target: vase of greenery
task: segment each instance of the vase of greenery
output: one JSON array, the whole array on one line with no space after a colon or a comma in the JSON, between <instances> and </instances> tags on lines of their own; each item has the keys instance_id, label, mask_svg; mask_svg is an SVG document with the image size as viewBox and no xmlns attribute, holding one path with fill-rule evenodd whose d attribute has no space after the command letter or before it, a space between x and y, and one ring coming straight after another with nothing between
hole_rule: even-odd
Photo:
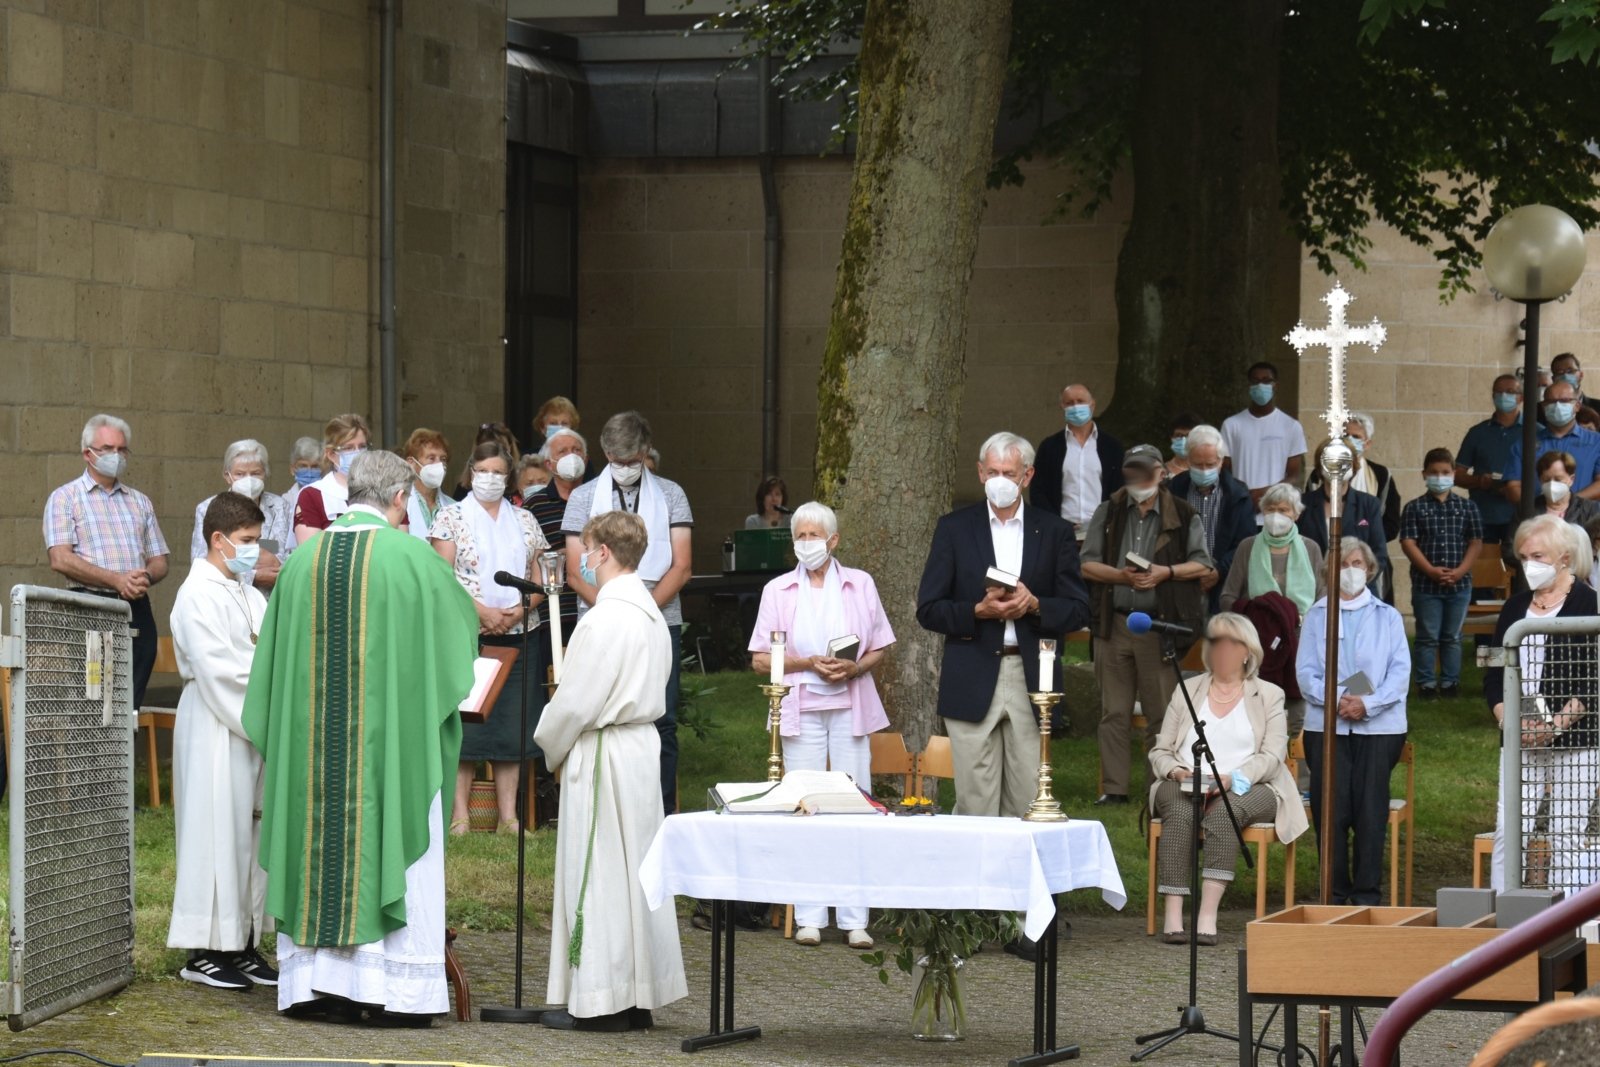
<instances>
[{"instance_id":1,"label":"vase of greenery","mask_svg":"<svg viewBox=\"0 0 1600 1067\"><path fill-rule=\"evenodd\" d=\"M1006 912L959 910L884 909L877 912L877 921L884 947L862 955L863 961L878 968L880 981L889 984L889 963L916 980L912 998L912 1038L939 1042L960 1040L965 1036L966 1010L961 970L966 960L978 951L984 941L1008 942L1018 936L1019 927L1016 915Z\"/></svg>"}]
</instances>

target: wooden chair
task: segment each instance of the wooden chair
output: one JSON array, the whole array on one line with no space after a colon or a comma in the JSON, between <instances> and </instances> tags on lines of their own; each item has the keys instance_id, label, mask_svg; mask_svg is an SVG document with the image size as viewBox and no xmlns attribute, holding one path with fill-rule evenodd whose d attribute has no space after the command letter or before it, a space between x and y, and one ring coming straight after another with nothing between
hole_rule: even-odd
<instances>
[{"instance_id":1,"label":"wooden chair","mask_svg":"<svg viewBox=\"0 0 1600 1067\"><path fill-rule=\"evenodd\" d=\"M1509 596L1512 576L1506 567L1501 555L1501 544L1497 542L1484 542L1471 570L1473 589L1473 599L1468 605L1462 629L1463 634L1493 635L1499 614ZM1478 599L1478 594L1488 594L1482 599Z\"/></svg>"},{"instance_id":2,"label":"wooden chair","mask_svg":"<svg viewBox=\"0 0 1600 1067\"><path fill-rule=\"evenodd\" d=\"M1413 898L1415 811L1415 781L1414 744L1408 741L1404 744L1398 763L1405 767L1406 789L1404 798L1391 797L1390 801L1386 835L1390 858L1389 905L1400 906L1399 851L1400 847L1398 834L1402 827L1405 832L1405 906L1410 906ZM1304 759L1305 752L1302 738L1298 737L1291 743L1291 760ZM1312 802L1308 801L1305 805L1308 821L1312 813Z\"/></svg>"},{"instance_id":3,"label":"wooden chair","mask_svg":"<svg viewBox=\"0 0 1600 1067\"><path fill-rule=\"evenodd\" d=\"M928 739L925 750L916 757L916 764L914 794L919 796L928 795L925 782L928 778L953 780L953 753L949 738L945 736L933 736Z\"/></svg>"},{"instance_id":4,"label":"wooden chair","mask_svg":"<svg viewBox=\"0 0 1600 1067\"><path fill-rule=\"evenodd\" d=\"M870 766L872 775L900 775L902 796L916 796L915 787L917 761L914 755L908 751L903 734L892 732L879 732L869 735L871 751Z\"/></svg>"},{"instance_id":5,"label":"wooden chair","mask_svg":"<svg viewBox=\"0 0 1600 1067\"><path fill-rule=\"evenodd\" d=\"M175 725L176 709L145 706L137 710L137 727L145 731L145 749L148 777L148 799L150 808L162 807L162 796L157 737L156 733L158 729L172 730ZM173 642L171 636L159 636L153 673L178 674Z\"/></svg>"},{"instance_id":6,"label":"wooden chair","mask_svg":"<svg viewBox=\"0 0 1600 1067\"><path fill-rule=\"evenodd\" d=\"M1473 843L1472 888L1482 888L1484 879L1484 867L1492 860L1494 832L1476 834Z\"/></svg>"}]
</instances>

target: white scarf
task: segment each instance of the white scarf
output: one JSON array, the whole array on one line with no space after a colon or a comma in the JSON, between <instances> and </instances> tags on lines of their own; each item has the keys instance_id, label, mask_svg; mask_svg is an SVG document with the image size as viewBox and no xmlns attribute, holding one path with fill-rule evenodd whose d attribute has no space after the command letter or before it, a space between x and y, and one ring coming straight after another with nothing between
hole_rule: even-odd
<instances>
[{"instance_id":1,"label":"white scarf","mask_svg":"<svg viewBox=\"0 0 1600 1067\"><path fill-rule=\"evenodd\" d=\"M799 656L829 656L828 645L831 639L847 635L848 624L845 614L841 579L837 562L830 559L821 589L812 587L809 573L803 565L799 566L799 594L790 638L795 654ZM832 696L847 692L847 682L828 683L818 674L809 670L801 673L801 682L813 695Z\"/></svg>"},{"instance_id":2,"label":"white scarf","mask_svg":"<svg viewBox=\"0 0 1600 1067\"><path fill-rule=\"evenodd\" d=\"M489 608L514 608L520 601L521 595L517 590L497 584L493 576L502 569L520 577L525 577L528 566L528 555L521 528L511 504L502 499L497 517L491 517L475 497L470 495L461 504L463 515L476 547L478 559L479 600Z\"/></svg>"},{"instance_id":3,"label":"white scarf","mask_svg":"<svg viewBox=\"0 0 1600 1067\"><path fill-rule=\"evenodd\" d=\"M348 510L348 481L341 483L335 473L330 472L313 484L322 497L325 515L331 521L340 517Z\"/></svg>"},{"instance_id":4,"label":"white scarf","mask_svg":"<svg viewBox=\"0 0 1600 1067\"><path fill-rule=\"evenodd\" d=\"M658 582L672 565L672 552L667 507L664 495L651 471L644 469L638 484L637 513L645 524L647 532L647 547L635 573L646 582ZM615 491L609 463L593 482L595 488L589 518L615 510Z\"/></svg>"}]
</instances>

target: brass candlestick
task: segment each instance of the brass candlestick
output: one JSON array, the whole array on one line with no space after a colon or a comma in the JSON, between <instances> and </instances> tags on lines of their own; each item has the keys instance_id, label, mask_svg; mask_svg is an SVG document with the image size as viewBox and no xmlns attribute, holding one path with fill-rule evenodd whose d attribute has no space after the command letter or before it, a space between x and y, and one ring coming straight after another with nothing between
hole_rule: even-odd
<instances>
[{"instance_id":1,"label":"brass candlestick","mask_svg":"<svg viewBox=\"0 0 1600 1067\"><path fill-rule=\"evenodd\" d=\"M1055 692L1045 693L1030 693L1029 698L1036 708L1039 717L1040 739L1040 765L1036 797L1021 818L1028 821L1051 822L1068 821L1068 816L1062 811L1060 803L1053 797L1053 776L1049 746L1051 735L1051 714L1053 707L1061 701L1063 694Z\"/></svg>"},{"instance_id":2,"label":"brass candlestick","mask_svg":"<svg viewBox=\"0 0 1600 1067\"><path fill-rule=\"evenodd\" d=\"M786 684L777 684L770 683L759 686L767 697L769 705L769 748L767 781L772 782L781 781L783 774L780 733L781 713L781 703L792 687Z\"/></svg>"}]
</instances>

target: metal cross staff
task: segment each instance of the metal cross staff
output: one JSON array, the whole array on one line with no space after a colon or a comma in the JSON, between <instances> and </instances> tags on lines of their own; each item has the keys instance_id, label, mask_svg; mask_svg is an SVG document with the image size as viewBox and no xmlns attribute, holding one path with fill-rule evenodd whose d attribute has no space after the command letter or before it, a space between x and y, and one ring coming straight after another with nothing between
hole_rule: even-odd
<instances>
[{"instance_id":1,"label":"metal cross staff","mask_svg":"<svg viewBox=\"0 0 1600 1067\"><path fill-rule=\"evenodd\" d=\"M1322 749L1319 850L1320 904L1330 905L1333 848L1346 846L1344 841L1334 841L1337 717L1339 680L1338 645L1340 618L1338 607L1343 494L1353 469L1353 453L1343 439L1349 416L1345 401L1345 350L1352 344L1366 345L1376 352L1386 339L1386 329L1375 316L1369 324L1352 327L1346 321L1345 310L1354 297L1337 282L1322 300L1329 308L1328 326L1313 330L1300 321L1284 339L1302 356L1308 347L1328 348L1328 404L1325 415L1330 441L1320 452L1329 524L1326 578L1326 625L1323 745ZM1319 1063L1327 1063L1331 1035L1330 1007L1324 1005L1320 1011Z\"/></svg>"}]
</instances>

